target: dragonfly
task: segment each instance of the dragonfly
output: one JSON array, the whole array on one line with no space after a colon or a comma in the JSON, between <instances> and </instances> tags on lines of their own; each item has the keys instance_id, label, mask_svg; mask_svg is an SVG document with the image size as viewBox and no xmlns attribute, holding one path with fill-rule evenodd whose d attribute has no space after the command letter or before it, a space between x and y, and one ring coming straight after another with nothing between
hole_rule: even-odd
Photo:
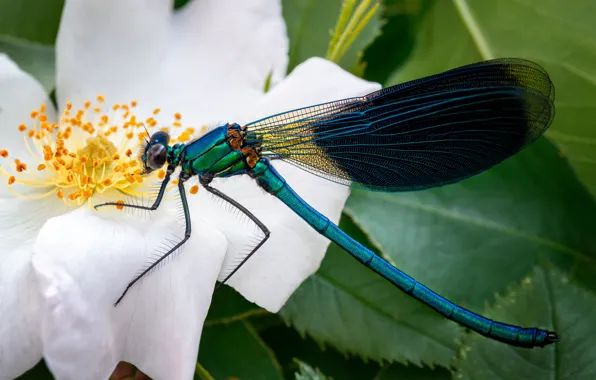
<instances>
[{"instance_id":1,"label":"dragonfly","mask_svg":"<svg viewBox=\"0 0 596 380\"><path fill-rule=\"evenodd\" d=\"M428 288L358 242L301 198L270 162L277 160L285 161L313 174L341 184L372 191L393 192L421 190L455 183L485 171L514 155L540 137L554 119L554 87L546 71L538 65L527 60L508 58L480 62L379 90L370 94L321 104L277 114L243 125L228 123L219 126L188 144L179 143L171 145L169 133L161 131L152 134L145 144L140 157L146 174L167 166L166 174L151 205L104 203L95 207L115 206L154 211L160 206L167 186L176 170L180 168L177 184L184 214L185 236L131 281L115 305L121 301L130 288L188 240L191 235L191 223L184 183L196 175L203 188L246 215L264 233L261 240L216 288L227 281L271 236L268 227L239 202L214 187L212 179L246 175L252 177L261 188L285 204L315 230L341 247L362 264L393 284L397 288L449 319L486 337L515 346L529 348L546 346L559 341L561 337L555 331L517 326L489 319L455 304Z\"/></svg>"}]
</instances>

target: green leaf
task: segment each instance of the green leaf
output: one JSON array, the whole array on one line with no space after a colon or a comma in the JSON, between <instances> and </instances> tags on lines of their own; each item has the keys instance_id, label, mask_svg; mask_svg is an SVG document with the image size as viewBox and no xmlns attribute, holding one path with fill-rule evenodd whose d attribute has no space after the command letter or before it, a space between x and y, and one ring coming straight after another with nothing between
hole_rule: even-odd
<instances>
[{"instance_id":1,"label":"green leaf","mask_svg":"<svg viewBox=\"0 0 596 380\"><path fill-rule=\"evenodd\" d=\"M326 57L331 35L337 20L343 0L283 0L283 15L286 22L290 43L289 72L297 65L311 57ZM360 70L359 56L364 50L378 35L382 22L378 11L356 39L344 57L340 60L340 66L349 71L356 71Z\"/></svg>"},{"instance_id":2,"label":"green leaf","mask_svg":"<svg viewBox=\"0 0 596 380\"><path fill-rule=\"evenodd\" d=\"M319 369L326 375L335 379L348 380L372 379L379 370L379 365L371 361L365 362L360 358L353 356L349 357L330 347L324 347L307 336L302 337L296 330L286 325L277 325L260 332L260 336L275 353L283 369L286 378L294 378L293 374L299 370L296 360L307 363Z\"/></svg>"},{"instance_id":3,"label":"green leaf","mask_svg":"<svg viewBox=\"0 0 596 380\"><path fill-rule=\"evenodd\" d=\"M386 83L389 76L408 59L414 47L419 24L434 3L434 0L384 0L382 8L383 12L381 17L384 21L380 34L366 50L363 59L367 64L364 77L368 80L382 83Z\"/></svg>"},{"instance_id":4,"label":"green leaf","mask_svg":"<svg viewBox=\"0 0 596 380\"><path fill-rule=\"evenodd\" d=\"M224 286L219 289L214 294L206 320L205 326L230 323L242 320L255 315L263 315L268 313L266 311L253 303L247 300L232 288L227 286Z\"/></svg>"},{"instance_id":5,"label":"green leaf","mask_svg":"<svg viewBox=\"0 0 596 380\"><path fill-rule=\"evenodd\" d=\"M542 349L526 349L512 347L474 335L469 336L457 363L459 370L456 378L465 379L506 379L510 380L523 379L561 379L586 380L596 378L596 349L594 345L596 334L593 323L596 319L596 295L569 281L568 277L547 265L547 269L538 268L534 270L532 276L524 280L503 298L499 299L495 306L489 311L489 315L497 319L510 321L517 324L528 325L538 323L546 327L553 328L560 333L562 338L560 342Z\"/></svg>"},{"instance_id":6,"label":"green leaf","mask_svg":"<svg viewBox=\"0 0 596 380\"><path fill-rule=\"evenodd\" d=\"M322 374L318 368L313 368L309 365L296 359L296 361L299 367L299 372L295 374L295 380L328 380L329 378Z\"/></svg>"},{"instance_id":7,"label":"green leaf","mask_svg":"<svg viewBox=\"0 0 596 380\"><path fill-rule=\"evenodd\" d=\"M532 1L528 0L454 0L450 1L437 1L421 27L416 49L411 60L388 81L392 84L446 70L464 64L490 58L512 56L530 59L544 66L550 74L555 86L557 115L551 128L547 132L547 136L555 141L561 150L568 158L579 177L596 197L596 129L592 126L596 116L596 47L593 42L596 38L593 16L596 12L596 2L589 0L579 0L572 6L565 2L557 0Z\"/></svg>"},{"instance_id":8,"label":"green leaf","mask_svg":"<svg viewBox=\"0 0 596 380\"><path fill-rule=\"evenodd\" d=\"M49 45L53 45L57 34L64 0L0 0L0 36L9 36L37 43Z\"/></svg>"},{"instance_id":9,"label":"green leaf","mask_svg":"<svg viewBox=\"0 0 596 380\"><path fill-rule=\"evenodd\" d=\"M291 298L281 311L282 316L292 323L301 333L307 333L320 342L328 343L342 352L355 354L377 360L393 360L405 362L447 365L453 356L460 331L454 323L448 321L419 302L406 295L352 258L336 245L331 245L319 271L304 282ZM339 226L350 235L362 242L366 238L353 224L349 219L344 217Z\"/></svg>"},{"instance_id":10,"label":"green leaf","mask_svg":"<svg viewBox=\"0 0 596 380\"><path fill-rule=\"evenodd\" d=\"M459 183L431 190L405 193L379 193L353 191L347 203L346 210L398 267L422 283L462 306L481 312L486 301L492 301L495 292L505 292L509 284L518 281L532 271L534 266L546 258L562 269L568 271L590 289L596 290L596 202L577 180L571 169L549 141L542 138L531 147L487 172Z\"/></svg>"},{"instance_id":11,"label":"green leaf","mask_svg":"<svg viewBox=\"0 0 596 380\"><path fill-rule=\"evenodd\" d=\"M389 364L383 367L372 380L393 380L397 379L412 380L451 380L452 378L451 374L447 369L439 367L433 369L426 367L421 368L410 365L411 366L406 366L394 363L395 364Z\"/></svg>"},{"instance_id":12,"label":"green leaf","mask_svg":"<svg viewBox=\"0 0 596 380\"><path fill-rule=\"evenodd\" d=\"M364 361L358 357L345 355L339 352L332 347L320 345L308 336L301 337L295 329L285 326L276 326L262 332L261 336L268 346L274 350L287 378L293 378L293 374L298 370L297 361L307 363L311 366L319 369L324 374L330 378L341 380L356 380L371 379L378 380L401 379L409 379L446 380L450 378L449 372L443 368L437 368L433 370L428 368L422 368L412 365L407 366L397 363L381 365L373 361Z\"/></svg>"},{"instance_id":13,"label":"green leaf","mask_svg":"<svg viewBox=\"0 0 596 380\"><path fill-rule=\"evenodd\" d=\"M248 322L237 322L227 325L220 325L209 327L203 330L198 361L204 369L215 379L226 379L230 378L262 380L279 380L283 379L280 366L273 353L264 343Z\"/></svg>"},{"instance_id":14,"label":"green leaf","mask_svg":"<svg viewBox=\"0 0 596 380\"><path fill-rule=\"evenodd\" d=\"M52 91L55 86L55 63L54 48L50 46L41 45L11 38L0 36L0 53L5 53L14 61L18 64L21 69L35 77L42 85L48 93Z\"/></svg>"}]
</instances>

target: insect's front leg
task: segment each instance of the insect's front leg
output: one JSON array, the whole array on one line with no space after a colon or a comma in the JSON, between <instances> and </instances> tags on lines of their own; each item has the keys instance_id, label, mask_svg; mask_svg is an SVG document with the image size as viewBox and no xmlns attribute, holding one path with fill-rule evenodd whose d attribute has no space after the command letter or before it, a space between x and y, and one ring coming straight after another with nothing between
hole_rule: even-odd
<instances>
[{"instance_id":1,"label":"insect's front leg","mask_svg":"<svg viewBox=\"0 0 596 380\"><path fill-rule=\"evenodd\" d=\"M102 207L109 206L123 207L130 208L145 210L154 211L160 206L162 200L165 193L166 188L175 169L175 167L170 165L167 169L165 177L161 184L159 192L155 200L151 206L143 206L131 204L113 202L109 202L101 204L94 206L96 210Z\"/></svg>"},{"instance_id":2,"label":"insect's front leg","mask_svg":"<svg viewBox=\"0 0 596 380\"><path fill-rule=\"evenodd\" d=\"M184 237L156 260L148 264L127 286L124 291L115 303L114 306L118 305L127 293L131 287L135 285L138 281L155 269L161 263L173 253L180 248L187 242L191 235L191 222L188 204L184 184L191 176L186 173L182 172L179 177L178 189L179 191L182 203L185 221L185 233ZM169 173L166 178L170 177ZM165 178L163 183L166 183Z\"/></svg>"}]
</instances>

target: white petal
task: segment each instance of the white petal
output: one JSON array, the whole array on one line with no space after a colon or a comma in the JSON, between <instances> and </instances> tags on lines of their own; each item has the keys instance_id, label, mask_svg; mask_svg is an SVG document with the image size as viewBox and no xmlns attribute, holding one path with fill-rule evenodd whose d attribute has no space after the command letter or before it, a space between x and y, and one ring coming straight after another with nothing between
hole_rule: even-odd
<instances>
[{"instance_id":1,"label":"white petal","mask_svg":"<svg viewBox=\"0 0 596 380\"><path fill-rule=\"evenodd\" d=\"M151 94L159 75L170 37L172 0L70 0L65 3L57 41L57 92L59 105L71 100L76 106L88 99L92 99L99 93L103 94L109 102L119 103L142 99L145 94Z\"/></svg>"},{"instance_id":2,"label":"white petal","mask_svg":"<svg viewBox=\"0 0 596 380\"><path fill-rule=\"evenodd\" d=\"M11 379L17 377L36 364L42 358L42 349L40 337L40 319L41 301L31 263L34 239L42 225L48 218L64 212L64 207L46 202L9 198L0 198L0 379Z\"/></svg>"},{"instance_id":3,"label":"white petal","mask_svg":"<svg viewBox=\"0 0 596 380\"><path fill-rule=\"evenodd\" d=\"M201 121L205 124L224 120L228 121L250 109L263 93L266 79L271 72L273 85L285 76L288 62L288 41L284 20L282 16L280 0L254 0L248 1L226 0L194 0L175 16L175 30L174 47L168 57L164 93L176 97L176 105L191 122Z\"/></svg>"},{"instance_id":4,"label":"white petal","mask_svg":"<svg viewBox=\"0 0 596 380\"><path fill-rule=\"evenodd\" d=\"M39 314L41 307L41 301L36 286L36 280L31 267L32 246L28 245L17 248L10 252L3 252L1 257L0 274L0 379L12 379L18 377L36 364L42 357L41 341L39 336L40 328Z\"/></svg>"},{"instance_id":5,"label":"white petal","mask_svg":"<svg viewBox=\"0 0 596 380\"><path fill-rule=\"evenodd\" d=\"M214 186L243 204L271 229L271 238L228 282L248 299L273 312L279 310L294 291L304 280L318 269L329 242L315 231L279 201L259 188L250 177L215 180ZM299 66L281 83L265 96L251 118L246 121L298 107L367 94L380 88L378 84L362 80L346 72L331 62L316 58L308 61ZM274 162L275 166L299 195L332 221L338 222L350 188L317 177L283 162ZM192 207L193 216L208 221L225 233L230 242L230 255L226 255L223 272L238 262L238 256L250 243L250 239L255 236L252 224L234 222L236 214L227 213L224 208L214 204L211 197L205 197L203 191Z\"/></svg>"},{"instance_id":6,"label":"white petal","mask_svg":"<svg viewBox=\"0 0 596 380\"><path fill-rule=\"evenodd\" d=\"M49 221L43 228L36 244L33 262L45 302L43 313L42 335L45 359L56 377L62 379L107 378L120 360L131 362L154 379L189 379L193 376L203 322L209 306L213 289L226 249L225 238L217 231L204 225L199 221L194 221L191 240L195 249L184 249L132 288L117 308L112 306L127 284L146 263L171 230L174 218L164 209L157 214L154 222L130 222L134 219L123 214L111 221L84 207L75 212Z\"/></svg>"},{"instance_id":7,"label":"white petal","mask_svg":"<svg viewBox=\"0 0 596 380\"><path fill-rule=\"evenodd\" d=\"M68 100L78 105L101 92L111 104L139 100L141 117L149 116L153 108L162 108L162 113L158 119L161 125L171 124L173 113L180 112L184 115L183 123L195 128L230 118L252 107L262 92L269 72L274 83L284 76L287 64L288 41L279 0L235 1L195 0L173 17L170 12L171 1L155 0L150 1L132 0L87 1L71 0L66 3L57 43L58 99L61 105Z\"/></svg>"},{"instance_id":8,"label":"white petal","mask_svg":"<svg viewBox=\"0 0 596 380\"><path fill-rule=\"evenodd\" d=\"M53 107L43 88L33 77L22 70L4 54L0 54L0 150L5 149L9 151L9 157L5 159L0 156L0 165L10 168L14 159L19 159L26 163L31 161L31 155L27 152L24 142L24 134L18 131L18 126L23 123L30 127L30 115L33 110L39 109L41 105L45 104L50 122L55 119ZM6 179L0 176L0 196L9 194L6 186ZM12 174L13 170L7 169Z\"/></svg>"}]
</instances>

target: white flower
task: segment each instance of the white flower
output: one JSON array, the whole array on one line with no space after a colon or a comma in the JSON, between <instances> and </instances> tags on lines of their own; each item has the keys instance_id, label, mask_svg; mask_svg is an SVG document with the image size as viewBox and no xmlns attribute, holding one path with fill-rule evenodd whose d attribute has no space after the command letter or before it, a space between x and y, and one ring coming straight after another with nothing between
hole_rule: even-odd
<instances>
[{"instance_id":1,"label":"white flower","mask_svg":"<svg viewBox=\"0 0 596 380\"><path fill-rule=\"evenodd\" d=\"M182 114L182 139L189 137L191 126L198 136L202 126L234 121L241 124L278 112L312 104L366 94L380 87L359 79L318 57L301 64L285 79L288 44L279 0L194 0L181 11L173 14L170 2L159 0L68 0L65 6L57 44L57 92L59 105L73 104L69 116L57 116L42 87L4 56L0 56L0 149L6 149L0 179L11 184L0 188L0 378L14 378L35 364L43 356L57 379L107 378L120 360L131 362L154 379L190 379L193 375L202 327L216 279L233 263L255 231L239 223L204 191L190 198L193 235L184 248L158 270L133 287L117 308L112 304L165 238L180 227L168 203L150 220L118 211L96 212L86 205L121 197L114 189L131 193L139 189L134 166L125 167L126 153L136 138L129 139L124 124L131 119L121 108L125 103L137 116L136 123L154 124L148 117L160 120L156 126L174 125L176 112ZM283 205L246 177L214 181L214 186L243 204L270 228L271 238L228 283L250 300L271 311L277 311L302 281L317 269L329 243ZM337 222L349 190L278 161L274 165L300 195L329 218ZM116 125L105 141L89 141L90 134L77 125L66 131L77 111L88 99L94 102L81 117L86 128L105 131ZM99 162L100 172L80 157L89 152L110 152L112 163ZM71 157L53 167L59 130ZM68 180L78 164L98 177L90 184L78 173ZM273 89L264 95L264 85L271 72ZM120 110L108 111L107 102L120 104ZM30 139L27 132L35 126L40 127ZM31 115L32 110L42 111L47 116ZM20 133L18 126L24 123L28 130ZM52 141L47 140L56 121ZM19 170L19 163L28 165L26 170ZM49 145L52 152L44 151L43 145ZM95 114L94 106L104 107Z\"/></svg>"}]
</instances>

